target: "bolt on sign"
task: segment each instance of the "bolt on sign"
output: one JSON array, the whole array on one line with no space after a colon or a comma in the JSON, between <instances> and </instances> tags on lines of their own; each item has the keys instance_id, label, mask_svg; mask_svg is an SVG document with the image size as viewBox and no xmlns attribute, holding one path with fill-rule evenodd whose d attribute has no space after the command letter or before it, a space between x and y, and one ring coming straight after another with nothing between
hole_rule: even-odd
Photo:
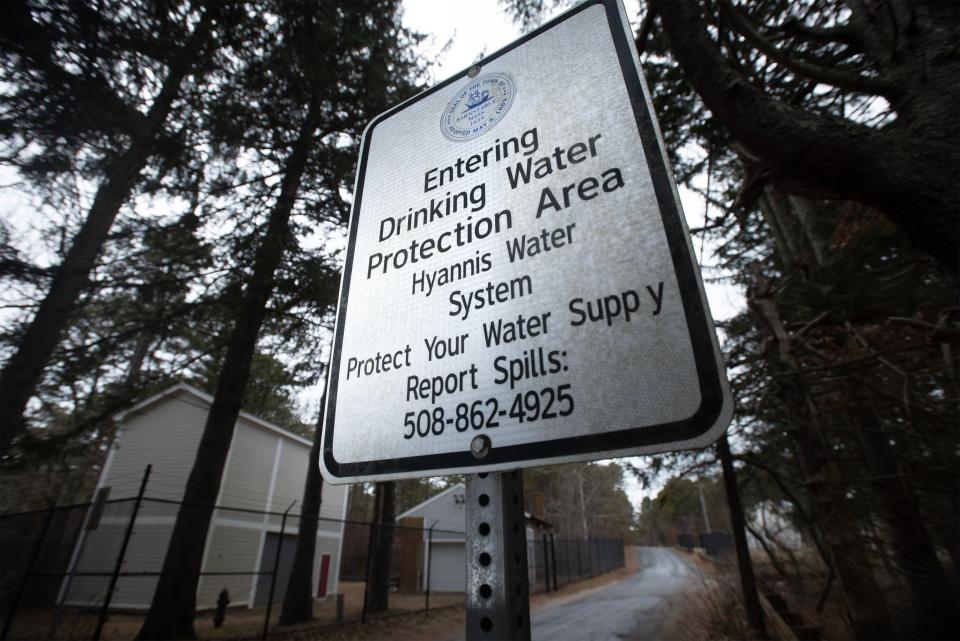
<instances>
[{"instance_id":1,"label":"bolt on sign","mask_svg":"<svg viewBox=\"0 0 960 641\"><path fill-rule=\"evenodd\" d=\"M617 0L587 1L459 74L380 115L367 128L363 138L329 378L321 463L325 478L332 483L485 471L701 447L717 439L731 419L732 401L703 287L625 13Z\"/></svg>"}]
</instances>

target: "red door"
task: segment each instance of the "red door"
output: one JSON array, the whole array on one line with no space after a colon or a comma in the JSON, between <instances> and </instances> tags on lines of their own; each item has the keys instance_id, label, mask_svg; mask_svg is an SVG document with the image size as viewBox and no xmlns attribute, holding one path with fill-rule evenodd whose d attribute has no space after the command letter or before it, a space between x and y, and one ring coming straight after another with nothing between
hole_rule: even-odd
<instances>
[{"instance_id":1,"label":"red door","mask_svg":"<svg viewBox=\"0 0 960 641\"><path fill-rule=\"evenodd\" d=\"M317 593L317 598L322 598L327 596L327 587L329 571L330 561L331 558L329 554L324 554L321 558L320 574L319 579Z\"/></svg>"}]
</instances>

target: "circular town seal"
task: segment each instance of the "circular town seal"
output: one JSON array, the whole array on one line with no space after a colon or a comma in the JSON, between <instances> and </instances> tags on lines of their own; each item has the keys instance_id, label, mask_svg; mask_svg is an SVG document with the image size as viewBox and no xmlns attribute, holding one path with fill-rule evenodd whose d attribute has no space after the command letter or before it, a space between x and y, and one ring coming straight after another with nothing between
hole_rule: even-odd
<instances>
[{"instance_id":1,"label":"circular town seal","mask_svg":"<svg viewBox=\"0 0 960 641\"><path fill-rule=\"evenodd\" d=\"M446 105L441 120L441 129L444 136L453 141L466 140L480 135L491 128L504 117L511 106L516 92L514 82L510 75L500 72L487 74L473 79Z\"/></svg>"}]
</instances>

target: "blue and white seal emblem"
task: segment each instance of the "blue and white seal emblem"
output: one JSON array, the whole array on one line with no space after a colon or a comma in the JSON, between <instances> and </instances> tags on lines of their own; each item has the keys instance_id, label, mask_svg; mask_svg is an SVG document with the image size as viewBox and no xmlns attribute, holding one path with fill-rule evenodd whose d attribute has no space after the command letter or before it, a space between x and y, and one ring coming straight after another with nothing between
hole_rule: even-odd
<instances>
[{"instance_id":1,"label":"blue and white seal emblem","mask_svg":"<svg viewBox=\"0 0 960 641\"><path fill-rule=\"evenodd\" d=\"M475 78L450 100L443 112L441 123L441 129L444 136L453 141L465 140L479 136L491 128L505 116L512 104L516 92L513 79L509 74L496 72Z\"/></svg>"}]
</instances>

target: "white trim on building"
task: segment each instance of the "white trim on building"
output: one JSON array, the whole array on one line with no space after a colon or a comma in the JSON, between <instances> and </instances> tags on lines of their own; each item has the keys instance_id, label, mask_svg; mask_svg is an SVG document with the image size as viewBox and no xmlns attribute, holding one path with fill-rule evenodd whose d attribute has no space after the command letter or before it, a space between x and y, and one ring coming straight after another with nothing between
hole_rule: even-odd
<instances>
[{"instance_id":1,"label":"white trim on building","mask_svg":"<svg viewBox=\"0 0 960 641\"><path fill-rule=\"evenodd\" d=\"M216 505L240 509L234 512L219 506L213 516L202 556L201 571L250 571L251 576L201 576L198 582L197 608L214 607L217 593L225 586L230 590L232 604L253 606L261 563L268 533L280 533L279 517L255 512L283 511L293 502L301 501L305 474L316 461L310 461L311 441L242 411L238 418L221 477ZM134 497L146 464L154 465L145 496L163 501L144 501L123 567L129 571L160 571L186 482L213 398L182 382L114 416L118 429L94 492L110 486L112 500ZM112 567L116 558L118 534L127 526L126 503L113 503L95 530L88 530L86 518L68 567L77 572L101 572ZM320 519L339 520L339 527L318 527L312 592L317 595L322 555L330 555L326 594L335 594L338 589L348 486L323 485ZM133 610L149 608L156 577L120 577L112 607ZM81 576L63 581L58 600L73 605L87 605L100 598L107 578ZM296 535L298 518L288 521L286 535Z\"/></svg>"}]
</instances>

